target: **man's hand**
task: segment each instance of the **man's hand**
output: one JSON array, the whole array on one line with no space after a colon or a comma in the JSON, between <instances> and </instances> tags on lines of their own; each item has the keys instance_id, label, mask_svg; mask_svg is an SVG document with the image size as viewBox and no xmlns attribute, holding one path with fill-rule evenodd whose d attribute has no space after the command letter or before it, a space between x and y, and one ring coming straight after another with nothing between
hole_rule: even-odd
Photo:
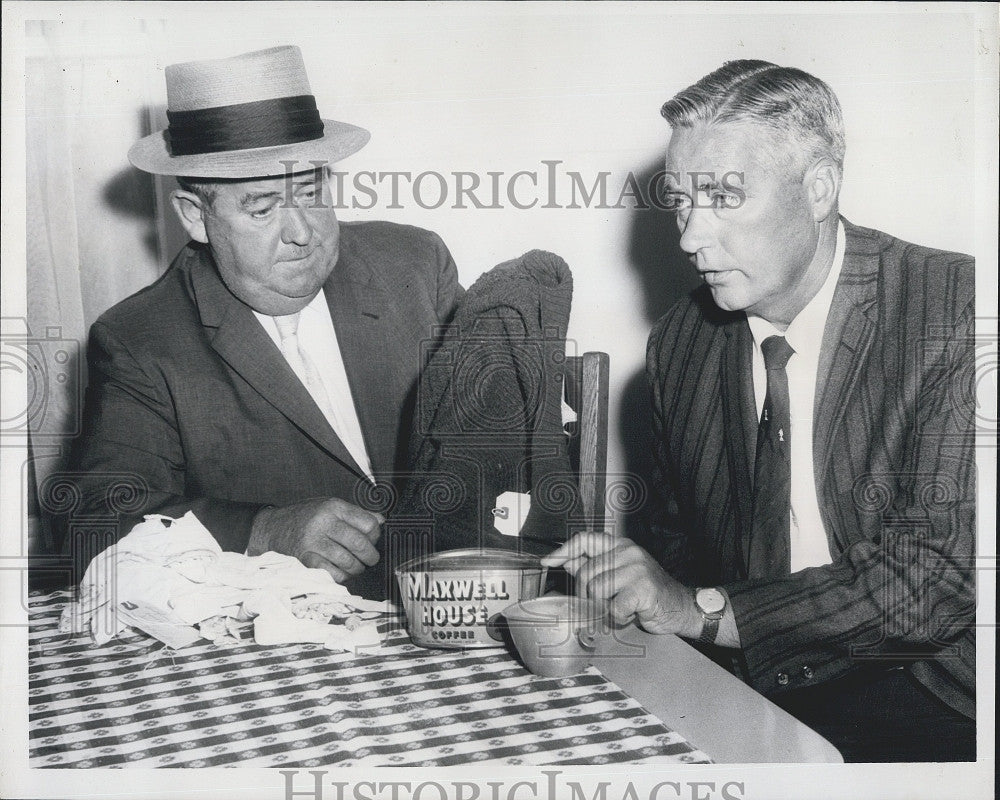
<instances>
[{"instance_id":1,"label":"man's hand","mask_svg":"<svg viewBox=\"0 0 1000 800\"><path fill-rule=\"evenodd\" d=\"M602 532L584 532L577 535L552 553L542 558L542 565L561 566L574 576L578 595L611 602L609 607L614 620L623 624L635 619L646 630L652 633L673 633L690 638L698 638L702 627L701 615L694 603L692 591L669 576L646 551L628 539Z\"/></svg>"},{"instance_id":2,"label":"man's hand","mask_svg":"<svg viewBox=\"0 0 1000 800\"><path fill-rule=\"evenodd\" d=\"M263 508L254 519L248 549L248 555L258 555L269 550L296 557L306 566L324 569L339 583L351 576L360 574L368 567L377 563L380 557L374 545L381 533L381 517L337 498L304 501L283 507Z\"/></svg>"}]
</instances>

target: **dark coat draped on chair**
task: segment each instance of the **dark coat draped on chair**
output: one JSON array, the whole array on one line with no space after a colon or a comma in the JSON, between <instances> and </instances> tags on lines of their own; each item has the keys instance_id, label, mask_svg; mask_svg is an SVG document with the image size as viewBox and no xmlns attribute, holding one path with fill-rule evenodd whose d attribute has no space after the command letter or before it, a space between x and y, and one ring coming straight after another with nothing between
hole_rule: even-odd
<instances>
[{"instance_id":1,"label":"dark coat draped on chair","mask_svg":"<svg viewBox=\"0 0 1000 800\"><path fill-rule=\"evenodd\" d=\"M420 379L409 451L408 475L399 498L388 508L389 522L382 543L382 567L391 581L392 570L402 559L449 549L488 547L546 553L567 537L567 521L580 502L576 476L570 465L567 436L563 431L561 409L566 338L572 295L572 274L563 260L551 253L532 251L517 259L496 266L471 285ZM531 510L518 536L506 536L495 530L493 512L498 496L507 491L531 494ZM371 583L375 569L348 585L370 596L376 589Z\"/></svg>"}]
</instances>

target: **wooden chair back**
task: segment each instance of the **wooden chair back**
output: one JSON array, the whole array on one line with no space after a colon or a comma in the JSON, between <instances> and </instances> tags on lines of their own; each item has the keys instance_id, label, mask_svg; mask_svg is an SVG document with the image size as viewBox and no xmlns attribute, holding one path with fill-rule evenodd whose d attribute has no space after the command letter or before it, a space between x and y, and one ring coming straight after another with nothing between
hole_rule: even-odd
<instances>
[{"instance_id":1,"label":"wooden chair back","mask_svg":"<svg viewBox=\"0 0 1000 800\"><path fill-rule=\"evenodd\" d=\"M603 352L591 351L579 356L567 357L565 373L567 403L579 416L575 427L574 465L577 469L583 512L589 529L606 530L606 482L609 421L609 355Z\"/></svg>"}]
</instances>

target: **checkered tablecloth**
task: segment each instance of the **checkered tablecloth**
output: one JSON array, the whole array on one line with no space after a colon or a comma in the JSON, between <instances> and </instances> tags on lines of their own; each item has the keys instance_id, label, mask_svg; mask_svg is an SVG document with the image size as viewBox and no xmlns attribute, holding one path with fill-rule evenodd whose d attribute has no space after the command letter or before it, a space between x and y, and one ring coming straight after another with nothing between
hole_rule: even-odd
<instances>
[{"instance_id":1,"label":"checkered tablecloth","mask_svg":"<svg viewBox=\"0 0 1000 800\"><path fill-rule=\"evenodd\" d=\"M200 767L221 766L286 767L493 764L545 765L651 761L706 762L710 760L593 668L573 678L548 679L531 676L505 650L433 651L412 645L396 619L386 619L384 645L356 658L315 645L264 647L246 641L230 645L198 644L176 651L141 633L129 634L98 647L85 635L60 634L56 625L68 593L56 593L31 597L29 659L29 734L31 767Z\"/></svg>"}]
</instances>

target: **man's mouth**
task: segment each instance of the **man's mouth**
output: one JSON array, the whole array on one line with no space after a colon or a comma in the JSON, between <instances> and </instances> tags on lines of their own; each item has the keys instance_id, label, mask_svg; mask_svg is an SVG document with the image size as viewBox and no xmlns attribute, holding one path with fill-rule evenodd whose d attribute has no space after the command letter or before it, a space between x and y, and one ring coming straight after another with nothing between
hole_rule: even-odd
<instances>
[{"instance_id":1,"label":"man's mouth","mask_svg":"<svg viewBox=\"0 0 1000 800\"><path fill-rule=\"evenodd\" d=\"M723 282L734 270L714 270L698 269L699 274L704 281L710 285Z\"/></svg>"},{"instance_id":2,"label":"man's mouth","mask_svg":"<svg viewBox=\"0 0 1000 800\"><path fill-rule=\"evenodd\" d=\"M290 254L280 260L287 262L291 262L303 260L311 256L316 251L317 247L312 247L307 249L303 249Z\"/></svg>"},{"instance_id":3,"label":"man's mouth","mask_svg":"<svg viewBox=\"0 0 1000 800\"><path fill-rule=\"evenodd\" d=\"M702 278L708 280L712 275L721 276L735 270L729 269L712 268L706 264L706 259L699 253L693 253L688 256L689 260L695 269Z\"/></svg>"}]
</instances>

